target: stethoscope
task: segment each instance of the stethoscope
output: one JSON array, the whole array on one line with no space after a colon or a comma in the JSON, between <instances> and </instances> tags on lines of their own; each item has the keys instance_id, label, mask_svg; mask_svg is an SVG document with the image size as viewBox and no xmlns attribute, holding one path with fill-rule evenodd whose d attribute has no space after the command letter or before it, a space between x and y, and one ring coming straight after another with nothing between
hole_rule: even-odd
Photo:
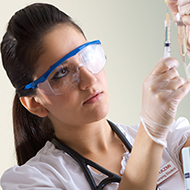
<instances>
[{"instance_id":1,"label":"stethoscope","mask_svg":"<svg viewBox=\"0 0 190 190\"><path fill-rule=\"evenodd\" d=\"M74 150L62 142L54 136L51 141L54 145L68 154L75 160L77 161L83 171L88 182L92 190L102 190L106 185L110 183L115 182L119 183L121 181L121 177L111 172L92 161L84 157ZM124 135L115 124L108 120L108 122L112 129L118 136L124 144L129 151L130 153L132 149L132 146L125 136ZM90 166L96 169L102 173L108 176L99 183L99 185L96 185L95 181L88 167L89 166ZM155 189L159 190L158 188Z\"/></svg>"}]
</instances>

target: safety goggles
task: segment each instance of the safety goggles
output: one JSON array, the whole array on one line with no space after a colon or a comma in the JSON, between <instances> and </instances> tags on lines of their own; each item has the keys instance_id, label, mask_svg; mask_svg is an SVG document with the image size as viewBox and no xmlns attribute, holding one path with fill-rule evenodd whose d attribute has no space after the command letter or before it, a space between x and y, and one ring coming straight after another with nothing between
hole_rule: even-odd
<instances>
[{"instance_id":1,"label":"safety goggles","mask_svg":"<svg viewBox=\"0 0 190 190\"><path fill-rule=\"evenodd\" d=\"M41 92L47 95L57 95L64 94L69 92L75 87L76 87L80 80L80 68L84 66L85 68L93 74L97 74L102 70L104 66L106 61L106 57L102 48L101 43L99 40L94 40L96 41L88 42L78 47L70 52L50 67L50 69L44 73L41 77L30 83L26 85L22 91L25 91L38 88L42 91Z\"/></svg>"}]
</instances>

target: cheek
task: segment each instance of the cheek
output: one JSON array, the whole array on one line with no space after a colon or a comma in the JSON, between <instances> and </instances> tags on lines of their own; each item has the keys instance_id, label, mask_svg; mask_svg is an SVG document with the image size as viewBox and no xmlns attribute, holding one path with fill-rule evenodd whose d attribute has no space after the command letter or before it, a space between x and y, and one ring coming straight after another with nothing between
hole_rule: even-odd
<instances>
[{"instance_id":1,"label":"cheek","mask_svg":"<svg viewBox=\"0 0 190 190\"><path fill-rule=\"evenodd\" d=\"M64 95L55 95L48 99L49 100L45 102L48 103L45 105L49 107L49 109L53 110L53 112L56 110L60 111L58 110L62 109L63 110L65 109L63 108L68 109L68 107L71 107L73 98L71 95L67 94L62 94Z\"/></svg>"},{"instance_id":2,"label":"cheek","mask_svg":"<svg viewBox=\"0 0 190 190\"><path fill-rule=\"evenodd\" d=\"M55 108L58 109L60 108L58 107L62 107L65 104L66 105L68 101L68 99L60 95L61 96L56 95L52 95L48 96L43 94L43 93L39 91L41 90L38 90L37 95L39 97L41 104L50 112L48 113L52 113L55 112Z\"/></svg>"},{"instance_id":3,"label":"cheek","mask_svg":"<svg viewBox=\"0 0 190 190\"><path fill-rule=\"evenodd\" d=\"M80 104L79 106L79 98L76 92L74 90L70 92L70 93L58 96L57 97L52 99L51 101L51 105L48 105L49 113L48 117L49 117L52 122L54 126L65 124L78 124L79 121L81 116L81 112L84 116L84 112L83 114Z\"/></svg>"},{"instance_id":4,"label":"cheek","mask_svg":"<svg viewBox=\"0 0 190 190\"><path fill-rule=\"evenodd\" d=\"M70 92L62 95L53 96L51 99L51 104L48 105L49 108L52 115L56 116L60 118L66 117L66 118L70 115L77 113L80 108L79 94L74 90Z\"/></svg>"}]
</instances>

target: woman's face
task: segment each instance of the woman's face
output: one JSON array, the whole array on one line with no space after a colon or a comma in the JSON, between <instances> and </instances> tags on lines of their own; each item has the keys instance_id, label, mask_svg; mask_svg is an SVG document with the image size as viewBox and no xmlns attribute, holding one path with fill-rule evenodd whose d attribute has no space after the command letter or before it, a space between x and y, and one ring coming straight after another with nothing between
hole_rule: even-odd
<instances>
[{"instance_id":1,"label":"woman's face","mask_svg":"<svg viewBox=\"0 0 190 190\"><path fill-rule=\"evenodd\" d=\"M48 116L52 122L55 127L60 127L64 125L82 125L86 124L103 119L108 113L109 105L109 98L106 78L105 74L104 69L97 74L93 74L84 67L81 67L80 72L80 80L78 84L74 89L69 92L65 94L59 95L44 95L37 87L37 97L42 105L48 112ZM59 25L44 37L44 44L45 50L37 62L38 67L35 73L35 79L41 76L46 71L56 62L65 55L82 44L86 43L86 40L82 34L78 30L71 26L63 24Z\"/></svg>"}]
</instances>

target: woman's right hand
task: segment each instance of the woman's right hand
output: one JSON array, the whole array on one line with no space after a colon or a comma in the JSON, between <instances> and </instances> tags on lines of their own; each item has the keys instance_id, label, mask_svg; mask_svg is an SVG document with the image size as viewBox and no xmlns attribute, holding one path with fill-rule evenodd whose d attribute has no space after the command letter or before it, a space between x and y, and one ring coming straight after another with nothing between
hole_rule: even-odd
<instances>
[{"instance_id":1,"label":"woman's right hand","mask_svg":"<svg viewBox=\"0 0 190 190\"><path fill-rule=\"evenodd\" d=\"M186 25L190 25L190 0L165 0L165 1L168 5L168 6L170 9L172 13L173 19L176 20L176 14L179 13L182 18L183 23Z\"/></svg>"},{"instance_id":2,"label":"woman's right hand","mask_svg":"<svg viewBox=\"0 0 190 190\"><path fill-rule=\"evenodd\" d=\"M177 68L179 64L176 59L170 57L170 58L161 59L153 70L143 83L142 106L140 117L143 125L145 129L151 138L156 142L166 147L166 141L165 141L171 125L173 123L177 110L177 108L182 99L186 96L190 89L190 80L186 81L182 78L179 75Z\"/></svg>"}]
</instances>

